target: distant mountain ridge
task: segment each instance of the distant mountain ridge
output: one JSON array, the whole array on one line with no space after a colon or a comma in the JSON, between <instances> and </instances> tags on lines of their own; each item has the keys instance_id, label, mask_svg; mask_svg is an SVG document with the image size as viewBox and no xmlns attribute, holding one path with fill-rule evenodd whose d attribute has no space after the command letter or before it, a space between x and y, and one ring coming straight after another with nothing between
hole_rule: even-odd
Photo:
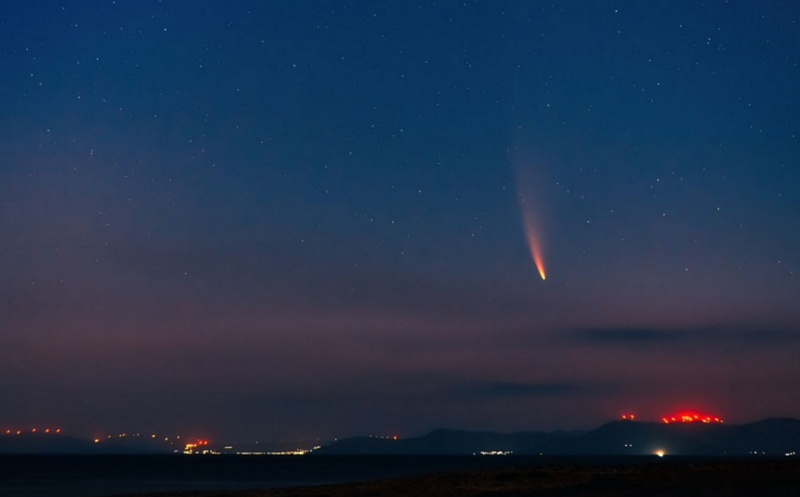
<instances>
[{"instance_id":1,"label":"distant mountain ridge","mask_svg":"<svg viewBox=\"0 0 800 497\"><path fill-rule=\"evenodd\" d=\"M520 432L507 434L490 432L475 432L451 430L435 430L423 436L396 440L371 437L356 437L338 440L317 450L316 454L343 455L464 455L495 451L510 451L517 455L652 455L659 451L671 455L717 456L738 456L759 455L780 456L800 451L800 420L788 418L771 418L762 421L741 425L694 423L666 423L631 421L612 421L590 431Z\"/></svg>"},{"instance_id":2,"label":"distant mountain ridge","mask_svg":"<svg viewBox=\"0 0 800 497\"><path fill-rule=\"evenodd\" d=\"M712 456L781 456L800 452L800 420L789 418L770 418L761 421L740 425L693 423L664 423L623 420L609 422L591 431L561 430L552 432L526 431L511 433L480 432L446 429L434 430L423 436L397 439L364 436L341 439L325 444L312 454L317 455L469 455L495 451L509 451L516 455L652 455L659 451L669 455ZM20 435L0 436L0 454L170 454L176 449L147 439L116 440L98 444L92 441L59 434L24 433Z\"/></svg>"}]
</instances>

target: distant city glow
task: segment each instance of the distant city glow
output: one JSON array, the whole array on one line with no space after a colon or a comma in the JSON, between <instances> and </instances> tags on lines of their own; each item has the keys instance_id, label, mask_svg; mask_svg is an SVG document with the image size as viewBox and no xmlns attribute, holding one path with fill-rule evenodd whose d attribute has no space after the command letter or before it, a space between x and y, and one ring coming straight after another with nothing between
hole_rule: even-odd
<instances>
[{"instance_id":1,"label":"distant city glow","mask_svg":"<svg viewBox=\"0 0 800 497\"><path fill-rule=\"evenodd\" d=\"M186 444L183 453L186 454L207 454L211 451L207 448L209 441L207 440L199 439L194 442Z\"/></svg>"},{"instance_id":2,"label":"distant city glow","mask_svg":"<svg viewBox=\"0 0 800 497\"><path fill-rule=\"evenodd\" d=\"M655 452L655 455L661 458L663 458L665 454L666 453L662 450L659 450Z\"/></svg>"},{"instance_id":3,"label":"distant city glow","mask_svg":"<svg viewBox=\"0 0 800 497\"><path fill-rule=\"evenodd\" d=\"M315 446L310 449L299 449L284 451L258 452L253 452L249 451L245 452L235 452L236 455L255 456L303 456L320 449L322 446ZM224 449L233 449L229 446Z\"/></svg>"},{"instance_id":4,"label":"distant city glow","mask_svg":"<svg viewBox=\"0 0 800 497\"><path fill-rule=\"evenodd\" d=\"M481 450L480 455L485 456L505 456L513 454L513 451L495 450L491 451L482 451Z\"/></svg>"}]
</instances>

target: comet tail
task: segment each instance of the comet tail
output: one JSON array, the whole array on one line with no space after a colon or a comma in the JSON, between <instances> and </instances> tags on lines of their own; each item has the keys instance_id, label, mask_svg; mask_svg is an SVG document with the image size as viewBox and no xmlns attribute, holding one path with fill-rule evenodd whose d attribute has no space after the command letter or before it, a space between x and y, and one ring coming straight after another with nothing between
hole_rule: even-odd
<instances>
[{"instance_id":1,"label":"comet tail","mask_svg":"<svg viewBox=\"0 0 800 497\"><path fill-rule=\"evenodd\" d=\"M537 238L532 221L526 218L524 227L528 244L532 258L535 264L539 274L544 281L546 277L541 247ZM528 218L530 216L526 215L524 217Z\"/></svg>"}]
</instances>

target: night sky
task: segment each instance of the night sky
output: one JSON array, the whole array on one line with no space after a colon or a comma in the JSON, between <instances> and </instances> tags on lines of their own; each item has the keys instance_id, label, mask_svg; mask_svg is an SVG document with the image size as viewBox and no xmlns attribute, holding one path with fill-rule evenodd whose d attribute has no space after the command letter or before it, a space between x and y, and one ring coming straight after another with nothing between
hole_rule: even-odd
<instances>
[{"instance_id":1,"label":"night sky","mask_svg":"<svg viewBox=\"0 0 800 497\"><path fill-rule=\"evenodd\" d=\"M736 424L773 416L800 416L800 3L794 1L380 1L295 2L162 0L7 1L0 4L0 426L58 425L74 435L135 430L255 439L328 438L359 434L414 435L439 427L506 431L594 427L627 411L649 420L685 407L710 412ZM531 251L540 256L546 281L538 273Z\"/></svg>"}]
</instances>

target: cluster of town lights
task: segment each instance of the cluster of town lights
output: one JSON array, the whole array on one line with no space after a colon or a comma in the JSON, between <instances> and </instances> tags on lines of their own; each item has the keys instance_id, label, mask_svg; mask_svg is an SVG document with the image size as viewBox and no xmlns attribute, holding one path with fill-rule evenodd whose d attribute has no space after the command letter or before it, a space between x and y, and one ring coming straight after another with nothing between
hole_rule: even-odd
<instances>
[{"instance_id":1,"label":"cluster of town lights","mask_svg":"<svg viewBox=\"0 0 800 497\"><path fill-rule=\"evenodd\" d=\"M104 440L111 440L115 438L141 438L160 439L161 437L155 434L151 434L150 436L143 436L139 433L135 433L129 434L125 432L114 435L109 435L102 437L94 438L94 443L99 443ZM164 442L169 442L171 437L164 437ZM174 437L175 440L179 440L181 439L180 435ZM169 443L172 445L172 442Z\"/></svg>"},{"instance_id":2,"label":"cluster of town lights","mask_svg":"<svg viewBox=\"0 0 800 497\"><path fill-rule=\"evenodd\" d=\"M184 450L184 454L209 453L210 451L207 447L210 441L200 439L194 442L186 444Z\"/></svg>"},{"instance_id":3,"label":"cluster of town lights","mask_svg":"<svg viewBox=\"0 0 800 497\"><path fill-rule=\"evenodd\" d=\"M269 455L282 456L291 455L295 456L300 455L305 455L321 448L320 446L316 446L310 449L298 449L274 452L258 451L228 452L233 450L233 446L225 446L223 451L215 450L209 447L210 441L206 439L197 439L192 442L184 443L184 447L182 451L176 449L174 452L181 452L184 454L217 455L225 453L234 453L238 455ZM107 440L130 438L141 438L157 440L162 440L161 436L154 434L148 436L137 433L123 433L113 435L109 435L93 439L94 443L98 444ZM173 445L181 439L180 435L172 438L166 436L163 440ZM397 436L390 437L379 437L397 440Z\"/></svg>"}]
</instances>

